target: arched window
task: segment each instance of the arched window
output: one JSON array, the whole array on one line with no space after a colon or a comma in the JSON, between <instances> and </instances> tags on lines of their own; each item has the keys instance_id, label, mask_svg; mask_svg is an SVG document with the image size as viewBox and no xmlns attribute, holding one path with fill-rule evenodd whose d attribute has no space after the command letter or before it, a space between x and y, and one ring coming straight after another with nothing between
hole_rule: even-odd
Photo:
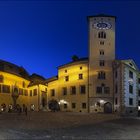
<instances>
[{"instance_id":1,"label":"arched window","mask_svg":"<svg viewBox=\"0 0 140 140\"><path fill-rule=\"evenodd\" d=\"M105 39L106 37L106 33L104 31L100 31L98 34L98 38L102 38Z\"/></svg>"}]
</instances>

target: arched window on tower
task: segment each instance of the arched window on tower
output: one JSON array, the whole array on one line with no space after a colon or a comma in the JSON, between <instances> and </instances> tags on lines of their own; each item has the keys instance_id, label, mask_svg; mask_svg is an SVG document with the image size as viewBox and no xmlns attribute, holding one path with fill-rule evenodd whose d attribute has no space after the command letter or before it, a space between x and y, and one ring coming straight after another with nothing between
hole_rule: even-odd
<instances>
[{"instance_id":1,"label":"arched window on tower","mask_svg":"<svg viewBox=\"0 0 140 140\"><path fill-rule=\"evenodd\" d=\"M105 39L106 37L106 33L104 31L100 31L98 34L98 38L102 38Z\"/></svg>"}]
</instances>

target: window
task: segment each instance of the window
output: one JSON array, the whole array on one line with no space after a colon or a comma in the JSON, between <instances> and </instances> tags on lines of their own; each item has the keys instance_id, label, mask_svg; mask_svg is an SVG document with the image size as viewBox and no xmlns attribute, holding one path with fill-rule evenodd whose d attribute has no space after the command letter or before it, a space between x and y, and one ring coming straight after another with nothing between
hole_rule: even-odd
<instances>
[{"instance_id":1,"label":"window","mask_svg":"<svg viewBox=\"0 0 140 140\"><path fill-rule=\"evenodd\" d=\"M110 92L110 88L108 87L104 87L104 92L105 94L109 94Z\"/></svg>"},{"instance_id":2,"label":"window","mask_svg":"<svg viewBox=\"0 0 140 140\"><path fill-rule=\"evenodd\" d=\"M86 89L85 85L81 85L80 88L80 92L81 94L85 94L86 93Z\"/></svg>"},{"instance_id":3,"label":"window","mask_svg":"<svg viewBox=\"0 0 140 140\"><path fill-rule=\"evenodd\" d=\"M100 66L104 66L105 65L105 61L104 60L100 60L99 63Z\"/></svg>"},{"instance_id":4,"label":"window","mask_svg":"<svg viewBox=\"0 0 140 140\"><path fill-rule=\"evenodd\" d=\"M138 82L140 85L140 78L138 78Z\"/></svg>"},{"instance_id":5,"label":"window","mask_svg":"<svg viewBox=\"0 0 140 140\"><path fill-rule=\"evenodd\" d=\"M76 93L76 88L77 87L73 86L71 88L71 95L75 95Z\"/></svg>"},{"instance_id":6,"label":"window","mask_svg":"<svg viewBox=\"0 0 140 140\"><path fill-rule=\"evenodd\" d=\"M129 71L129 78L132 78L133 80L133 72L131 71Z\"/></svg>"},{"instance_id":7,"label":"window","mask_svg":"<svg viewBox=\"0 0 140 140\"><path fill-rule=\"evenodd\" d=\"M27 96L28 96L28 90L24 90L24 95Z\"/></svg>"},{"instance_id":8,"label":"window","mask_svg":"<svg viewBox=\"0 0 140 140\"><path fill-rule=\"evenodd\" d=\"M79 79L83 79L83 74L79 74Z\"/></svg>"},{"instance_id":9,"label":"window","mask_svg":"<svg viewBox=\"0 0 140 140\"><path fill-rule=\"evenodd\" d=\"M0 83L3 83L3 79L4 79L2 74L1 76L0 74Z\"/></svg>"},{"instance_id":10,"label":"window","mask_svg":"<svg viewBox=\"0 0 140 140\"><path fill-rule=\"evenodd\" d=\"M133 98L129 98L129 105L133 105Z\"/></svg>"},{"instance_id":11,"label":"window","mask_svg":"<svg viewBox=\"0 0 140 140\"><path fill-rule=\"evenodd\" d=\"M118 93L118 85L116 83L115 88L115 93Z\"/></svg>"},{"instance_id":12,"label":"window","mask_svg":"<svg viewBox=\"0 0 140 140\"><path fill-rule=\"evenodd\" d=\"M23 88L25 88L25 84L24 80L22 84Z\"/></svg>"},{"instance_id":13,"label":"window","mask_svg":"<svg viewBox=\"0 0 140 140\"><path fill-rule=\"evenodd\" d=\"M104 55L104 50L100 50L99 53L100 51L100 55Z\"/></svg>"},{"instance_id":14,"label":"window","mask_svg":"<svg viewBox=\"0 0 140 140\"><path fill-rule=\"evenodd\" d=\"M67 88L65 87L63 88L62 89L63 95L67 95Z\"/></svg>"},{"instance_id":15,"label":"window","mask_svg":"<svg viewBox=\"0 0 140 140\"><path fill-rule=\"evenodd\" d=\"M133 86L131 85L129 85L129 93L133 93Z\"/></svg>"},{"instance_id":16,"label":"window","mask_svg":"<svg viewBox=\"0 0 140 140\"><path fill-rule=\"evenodd\" d=\"M33 92L33 96L37 96L37 89L34 89Z\"/></svg>"},{"instance_id":17,"label":"window","mask_svg":"<svg viewBox=\"0 0 140 140\"><path fill-rule=\"evenodd\" d=\"M100 86L96 87L96 93L97 93L101 94L102 92L102 87L98 87Z\"/></svg>"},{"instance_id":18,"label":"window","mask_svg":"<svg viewBox=\"0 0 140 140\"><path fill-rule=\"evenodd\" d=\"M86 103L82 103L82 108L85 109L86 107Z\"/></svg>"},{"instance_id":19,"label":"window","mask_svg":"<svg viewBox=\"0 0 140 140\"><path fill-rule=\"evenodd\" d=\"M116 97L115 99L115 105L119 104L118 103L118 99Z\"/></svg>"},{"instance_id":20,"label":"window","mask_svg":"<svg viewBox=\"0 0 140 140\"><path fill-rule=\"evenodd\" d=\"M115 78L117 78L118 74L117 70L116 72L115 70Z\"/></svg>"},{"instance_id":21,"label":"window","mask_svg":"<svg viewBox=\"0 0 140 140\"><path fill-rule=\"evenodd\" d=\"M23 89L21 88L19 88L19 95L23 95Z\"/></svg>"},{"instance_id":22,"label":"window","mask_svg":"<svg viewBox=\"0 0 140 140\"><path fill-rule=\"evenodd\" d=\"M30 96L32 96L32 90L30 90Z\"/></svg>"},{"instance_id":23,"label":"window","mask_svg":"<svg viewBox=\"0 0 140 140\"><path fill-rule=\"evenodd\" d=\"M72 103L72 108L75 109L76 107L76 103Z\"/></svg>"},{"instance_id":24,"label":"window","mask_svg":"<svg viewBox=\"0 0 140 140\"><path fill-rule=\"evenodd\" d=\"M53 89L51 89L51 96L55 96L55 90Z\"/></svg>"},{"instance_id":25,"label":"window","mask_svg":"<svg viewBox=\"0 0 140 140\"><path fill-rule=\"evenodd\" d=\"M104 45L104 41L100 41L100 45Z\"/></svg>"},{"instance_id":26,"label":"window","mask_svg":"<svg viewBox=\"0 0 140 140\"><path fill-rule=\"evenodd\" d=\"M140 101L138 101L138 106L140 106Z\"/></svg>"},{"instance_id":27,"label":"window","mask_svg":"<svg viewBox=\"0 0 140 140\"><path fill-rule=\"evenodd\" d=\"M138 90L138 95L140 98L140 90Z\"/></svg>"},{"instance_id":28,"label":"window","mask_svg":"<svg viewBox=\"0 0 140 140\"><path fill-rule=\"evenodd\" d=\"M67 104L64 104L64 109L67 109Z\"/></svg>"},{"instance_id":29,"label":"window","mask_svg":"<svg viewBox=\"0 0 140 140\"><path fill-rule=\"evenodd\" d=\"M82 66L80 66L80 70L82 70Z\"/></svg>"},{"instance_id":30,"label":"window","mask_svg":"<svg viewBox=\"0 0 140 140\"><path fill-rule=\"evenodd\" d=\"M98 34L98 38L102 38L105 39L106 37L106 33L104 31L100 31Z\"/></svg>"},{"instance_id":31,"label":"window","mask_svg":"<svg viewBox=\"0 0 140 140\"><path fill-rule=\"evenodd\" d=\"M10 93L10 86L6 85L2 85L2 92L5 93Z\"/></svg>"},{"instance_id":32,"label":"window","mask_svg":"<svg viewBox=\"0 0 140 140\"><path fill-rule=\"evenodd\" d=\"M65 73L67 73L67 70L65 70Z\"/></svg>"},{"instance_id":33,"label":"window","mask_svg":"<svg viewBox=\"0 0 140 140\"><path fill-rule=\"evenodd\" d=\"M69 76L65 76L65 81L69 81Z\"/></svg>"},{"instance_id":34,"label":"window","mask_svg":"<svg viewBox=\"0 0 140 140\"><path fill-rule=\"evenodd\" d=\"M105 72L104 71L100 71L99 73L98 71L98 79L105 79Z\"/></svg>"}]
</instances>

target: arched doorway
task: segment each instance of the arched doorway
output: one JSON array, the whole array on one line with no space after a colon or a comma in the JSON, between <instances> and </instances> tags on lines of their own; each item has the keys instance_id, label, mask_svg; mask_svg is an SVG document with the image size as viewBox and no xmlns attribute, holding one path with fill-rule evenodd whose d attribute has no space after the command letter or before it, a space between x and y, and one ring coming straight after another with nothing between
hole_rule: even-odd
<instances>
[{"instance_id":1,"label":"arched doorway","mask_svg":"<svg viewBox=\"0 0 140 140\"><path fill-rule=\"evenodd\" d=\"M104 104L104 113L112 113L112 104L109 102L108 102Z\"/></svg>"}]
</instances>

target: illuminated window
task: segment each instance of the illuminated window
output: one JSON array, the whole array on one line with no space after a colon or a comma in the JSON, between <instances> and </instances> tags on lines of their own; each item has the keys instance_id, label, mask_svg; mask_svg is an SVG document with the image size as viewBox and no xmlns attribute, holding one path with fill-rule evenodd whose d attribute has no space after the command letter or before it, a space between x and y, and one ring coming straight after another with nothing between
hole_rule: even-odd
<instances>
[{"instance_id":1,"label":"illuminated window","mask_svg":"<svg viewBox=\"0 0 140 140\"><path fill-rule=\"evenodd\" d=\"M76 93L76 88L77 87L73 86L71 88L71 95L75 95Z\"/></svg>"},{"instance_id":2,"label":"illuminated window","mask_svg":"<svg viewBox=\"0 0 140 140\"><path fill-rule=\"evenodd\" d=\"M109 94L110 92L110 88L108 87L104 87L104 92L105 94Z\"/></svg>"},{"instance_id":3,"label":"illuminated window","mask_svg":"<svg viewBox=\"0 0 140 140\"><path fill-rule=\"evenodd\" d=\"M133 85L129 84L129 93L133 93Z\"/></svg>"},{"instance_id":4,"label":"illuminated window","mask_svg":"<svg viewBox=\"0 0 140 140\"><path fill-rule=\"evenodd\" d=\"M79 79L83 79L83 74L79 74Z\"/></svg>"},{"instance_id":5,"label":"illuminated window","mask_svg":"<svg viewBox=\"0 0 140 140\"><path fill-rule=\"evenodd\" d=\"M69 76L65 76L65 81L69 81Z\"/></svg>"},{"instance_id":6,"label":"illuminated window","mask_svg":"<svg viewBox=\"0 0 140 140\"><path fill-rule=\"evenodd\" d=\"M100 55L104 55L104 50L100 50L99 53L100 51Z\"/></svg>"},{"instance_id":7,"label":"illuminated window","mask_svg":"<svg viewBox=\"0 0 140 140\"><path fill-rule=\"evenodd\" d=\"M106 37L106 33L104 31L100 31L98 34L98 38L102 38L105 39Z\"/></svg>"},{"instance_id":8,"label":"illuminated window","mask_svg":"<svg viewBox=\"0 0 140 140\"><path fill-rule=\"evenodd\" d=\"M100 60L99 63L100 66L105 66L105 61L104 60Z\"/></svg>"},{"instance_id":9,"label":"illuminated window","mask_svg":"<svg viewBox=\"0 0 140 140\"><path fill-rule=\"evenodd\" d=\"M99 73L98 71L98 79L105 79L106 78L105 73L104 71L100 71Z\"/></svg>"},{"instance_id":10,"label":"illuminated window","mask_svg":"<svg viewBox=\"0 0 140 140\"><path fill-rule=\"evenodd\" d=\"M76 107L76 103L72 103L72 108L75 109Z\"/></svg>"},{"instance_id":11,"label":"illuminated window","mask_svg":"<svg viewBox=\"0 0 140 140\"><path fill-rule=\"evenodd\" d=\"M51 89L51 96L55 96L55 90L53 89Z\"/></svg>"},{"instance_id":12,"label":"illuminated window","mask_svg":"<svg viewBox=\"0 0 140 140\"><path fill-rule=\"evenodd\" d=\"M67 109L67 104L64 104L64 109Z\"/></svg>"},{"instance_id":13,"label":"illuminated window","mask_svg":"<svg viewBox=\"0 0 140 140\"><path fill-rule=\"evenodd\" d=\"M37 89L34 89L33 92L33 96L37 96Z\"/></svg>"},{"instance_id":14,"label":"illuminated window","mask_svg":"<svg viewBox=\"0 0 140 140\"><path fill-rule=\"evenodd\" d=\"M86 103L82 103L82 108L85 109L86 109Z\"/></svg>"},{"instance_id":15,"label":"illuminated window","mask_svg":"<svg viewBox=\"0 0 140 140\"><path fill-rule=\"evenodd\" d=\"M81 85L80 88L80 92L81 94L85 94L86 93L86 89L85 85Z\"/></svg>"},{"instance_id":16,"label":"illuminated window","mask_svg":"<svg viewBox=\"0 0 140 140\"><path fill-rule=\"evenodd\" d=\"M129 105L133 105L133 98L129 98Z\"/></svg>"},{"instance_id":17,"label":"illuminated window","mask_svg":"<svg viewBox=\"0 0 140 140\"><path fill-rule=\"evenodd\" d=\"M63 88L62 89L63 95L67 95L67 88L65 87Z\"/></svg>"},{"instance_id":18,"label":"illuminated window","mask_svg":"<svg viewBox=\"0 0 140 140\"><path fill-rule=\"evenodd\" d=\"M10 93L10 86L8 85L2 85L2 92L5 93Z\"/></svg>"},{"instance_id":19,"label":"illuminated window","mask_svg":"<svg viewBox=\"0 0 140 140\"><path fill-rule=\"evenodd\" d=\"M30 90L30 96L32 96L32 90Z\"/></svg>"},{"instance_id":20,"label":"illuminated window","mask_svg":"<svg viewBox=\"0 0 140 140\"><path fill-rule=\"evenodd\" d=\"M131 71L129 71L129 78L132 78L133 80L133 72Z\"/></svg>"},{"instance_id":21,"label":"illuminated window","mask_svg":"<svg viewBox=\"0 0 140 140\"><path fill-rule=\"evenodd\" d=\"M0 75L0 83L3 83L4 78L3 75Z\"/></svg>"}]
</instances>

